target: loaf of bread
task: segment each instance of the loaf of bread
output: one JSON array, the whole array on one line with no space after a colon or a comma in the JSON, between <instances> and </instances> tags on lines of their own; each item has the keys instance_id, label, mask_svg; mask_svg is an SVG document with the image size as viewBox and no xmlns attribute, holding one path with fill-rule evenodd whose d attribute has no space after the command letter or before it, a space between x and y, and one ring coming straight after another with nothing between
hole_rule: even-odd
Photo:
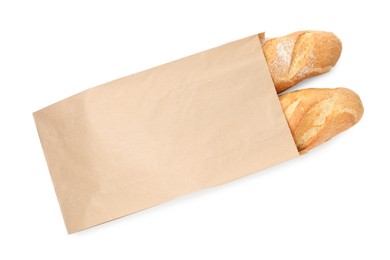
<instances>
[{"instance_id":1,"label":"loaf of bread","mask_svg":"<svg viewBox=\"0 0 390 260\"><path fill-rule=\"evenodd\" d=\"M363 112L363 105L358 95L349 89L343 88L337 88L333 89L304 89L280 95L279 99L294 139L296 145L300 153L305 153L324 142L357 123L361 119Z\"/></svg>"},{"instance_id":2,"label":"loaf of bread","mask_svg":"<svg viewBox=\"0 0 390 260\"><path fill-rule=\"evenodd\" d=\"M307 78L328 72L337 62L340 56L342 48L341 42L333 33L317 31L300 31L282 37L265 39L263 34L259 35L265 57L275 86L278 94Z\"/></svg>"}]
</instances>

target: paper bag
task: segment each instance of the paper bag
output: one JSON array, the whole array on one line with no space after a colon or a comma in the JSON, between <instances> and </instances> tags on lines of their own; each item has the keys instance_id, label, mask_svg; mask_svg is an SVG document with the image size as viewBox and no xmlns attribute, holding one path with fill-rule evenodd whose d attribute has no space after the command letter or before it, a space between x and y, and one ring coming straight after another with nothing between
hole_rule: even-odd
<instances>
[{"instance_id":1,"label":"paper bag","mask_svg":"<svg viewBox=\"0 0 390 260\"><path fill-rule=\"evenodd\" d=\"M297 156L299 156L279 102L262 51L258 34L160 66L95 87L54 104L34 113L36 125L68 233L76 232L150 207L199 190L224 183L250 174Z\"/></svg>"}]
</instances>

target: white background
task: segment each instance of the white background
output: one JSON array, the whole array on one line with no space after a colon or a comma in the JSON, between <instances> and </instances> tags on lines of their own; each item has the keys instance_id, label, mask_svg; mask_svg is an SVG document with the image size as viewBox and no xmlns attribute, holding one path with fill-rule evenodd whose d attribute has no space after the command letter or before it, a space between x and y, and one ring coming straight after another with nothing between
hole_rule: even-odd
<instances>
[{"instance_id":1,"label":"white background","mask_svg":"<svg viewBox=\"0 0 390 260\"><path fill-rule=\"evenodd\" d=\"M1 259L185 259L390 259L390 239L389 94L389 14L384 1L250 1L144 1L6 1L0 0L0 251ZM303 28L336 32L343 42L343 53L336 67L329 73L306 81L295 88L348 86L360 95L365 105L365 113L361 122L354 127L304 156L223 186L199 192L112 222L72 235L67 235L35 127L32 112L90 87L265 30L269 36L280 36Z\"/></svg>"}]
</instances>

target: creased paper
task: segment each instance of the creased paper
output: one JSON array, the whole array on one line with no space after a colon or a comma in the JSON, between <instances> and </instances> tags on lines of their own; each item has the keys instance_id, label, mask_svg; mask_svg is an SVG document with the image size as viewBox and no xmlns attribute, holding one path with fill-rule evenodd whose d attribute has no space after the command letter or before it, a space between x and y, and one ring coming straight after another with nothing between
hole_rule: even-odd
<instances>
[{"instance_id":1,"label":"creased paper","mask_svg":"<svg viewBox=\"0 0 390 260\"><path fill-rule=\"evenodd\" d=\"M150 207L199 190L224 183L250 174L294 157L299 156L279 103L262 51L258 34L160 66L95 87L54 104L34 113L35 121L57 196L68 232L73 233Z\"/></svg>"}]
</instances>

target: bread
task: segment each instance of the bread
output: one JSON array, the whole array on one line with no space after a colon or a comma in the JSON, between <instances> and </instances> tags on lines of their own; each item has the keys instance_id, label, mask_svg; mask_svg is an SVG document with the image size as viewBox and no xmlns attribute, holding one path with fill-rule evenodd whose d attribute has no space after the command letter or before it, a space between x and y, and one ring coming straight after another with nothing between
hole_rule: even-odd
<instances>
[{"instance_id":1,"label":"bread","mask_svg":"<svg viewBox=\"0 0 390 260\"><path fill-rule=\"evenodd\" d=\"M279 96L280 102L285 115L296 145L300 153L305 153L324 142L357 123L361 119L363 112L363 105L358 95L349 89L343 88L338 88L334 89L305 89L292 92L285 94Z\"/></svg>"},{"instance_id":2,"label":"bread","mask_svg":"<svg viewBox=\"0 0 390 260\"><path fill-rule=\"evenodd\" d=\"M268 39L264 39L263 34L259 35L265 57L275 86L278 94L307 78L328 72L337 62L340 56L342 48L341 41L333 33L317 31L300 31L281 37Z\"/></svg>"}]
</instances>

